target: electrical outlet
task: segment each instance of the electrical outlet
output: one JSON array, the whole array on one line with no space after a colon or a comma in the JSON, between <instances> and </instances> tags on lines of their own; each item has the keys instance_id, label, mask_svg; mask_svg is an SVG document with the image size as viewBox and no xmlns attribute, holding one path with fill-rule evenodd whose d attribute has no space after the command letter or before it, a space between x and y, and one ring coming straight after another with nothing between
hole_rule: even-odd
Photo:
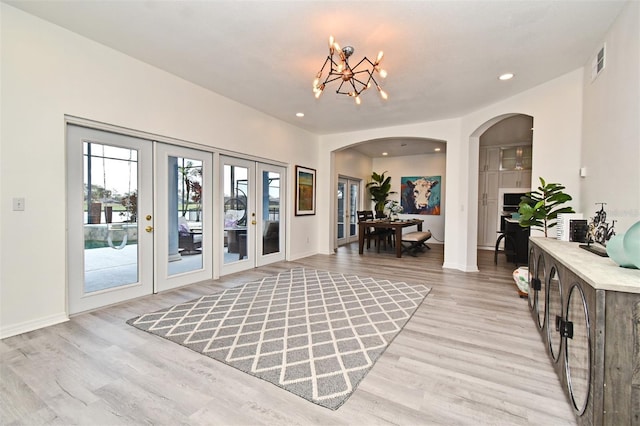
<instances>
[{"instance_id":1,"label":"electrical outlet","mask_svg":"<svg viewBox=\"0 0 640 426\"><path fill-rule=\"evenodd\" d=\"M25 209L25 198L21 197L14 197L13 200L13 211L24 211Z\"/></svg>"}]
</instances>

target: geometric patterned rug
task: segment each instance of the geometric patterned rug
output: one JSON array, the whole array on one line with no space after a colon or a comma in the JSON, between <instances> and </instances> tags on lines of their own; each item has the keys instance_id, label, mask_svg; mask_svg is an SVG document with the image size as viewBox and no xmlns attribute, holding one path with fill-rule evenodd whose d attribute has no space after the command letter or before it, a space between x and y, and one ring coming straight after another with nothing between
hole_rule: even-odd
<instances>
[{"instance_id":1,"label":"geometric patterned rug","mask_svg":"<svg viewBox=\"0 0 640 426\"><path fill-rule=\"evenodd\" d=\"M301 268L297 268L279 274L131 319L128 324L179 344L274 384L314 403L335 410L345 402L394 338L401 330L430 291L428 287Z\"/></svg>"}]
</instances>

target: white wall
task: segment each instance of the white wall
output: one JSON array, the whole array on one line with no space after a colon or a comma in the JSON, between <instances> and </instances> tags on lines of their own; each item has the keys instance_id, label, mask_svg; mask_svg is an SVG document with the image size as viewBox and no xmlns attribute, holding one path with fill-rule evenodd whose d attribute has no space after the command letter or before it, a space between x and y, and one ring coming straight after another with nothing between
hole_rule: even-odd
<instances>
[{"instance_id":1,"label":"white wall","mask_svg":"<svg viewBox=\"0 0 640 426\"><path fill-rule=\"evenodd\" d=\"M533 116L533 140L532 187L537 188L540 175L547 181L562 183L567 187L566 192L572 195L574 199L570 204L577 209L580 197L579 184L579 155L581 147L582 81L582 70L579 69L469 115L463 119L462 135L470 135L469 144L467 170L468 187L467 196L470 213L467 218L468 239L469 243L466 247L467 261L475 265L477 260L477 208L479 135L491 125L493 118L512 113L518 113ZM532 235L538 234L534 229Z\"/></svg>"},{"instance_id":2,"label":"white wall","mask_svg":"<svg viewBox=\"0 0 640 426\"><path fill-rule=\"evenodd\" d=\"M446 154L439 154L419 155L387 158L385 157L375 158L373 161L373 169L379 173L387 171L386 176L391 176L392 191L397 192L388 198L400 202L401 198L401 178L411 176L441 176L440 184L441 202L441 215L417 215L401 214L399 218L416 218L424 220L423 226L423 230L431 230L433 239L428 242L433 243L443 243L445 233L446 193L447 184L446 179ZM406 232L415 231L415 228L408 228Z\"/></svg>"},{"instance_id":3,"label":"white wall","mask_svg":"<svg viewBox=\"0 0 640 426\"><path fill-rule=\"evenodd\" d=\"M343 176L362 180L365 185L370 179L372 168L373 160L369 157L357 151L350 149L335 152L335 166L334 168L336 176ZM368 198L363 196L363 201Z\"/></svg>"},{"instance_id":4,"label":"white wall","mask_svg":"<svg viewBox=\"0 0 640 426\"><path fill-rule=\"evenodd\" d=\"M385 137L422 137L442 140L447 142L446 169L447 187L445 193L447 204L445 215L445 259L443 267L459 269L465 271L477 271L477 209L479 136L496 121L496 117L506 117L513 114L526 114L534 117L533 156L533 180L537 183L537 177L542 176L549 180L563 183L574 197L574 207L579 205L579 181L578 172L580 163L582 99L582 68L458 119L416 124L321 136L321 167L330 167L330 162L325 160L331 151L363 141ZM321 247L330 247L330 242L320 237ZM322 217L321 227L329 218Z\"/></svg>"},{"instance_id":5,"label":"white wall","mask_svg":"<svg viewBox=\"0 0 640 426\"><path fill-rule=\"evenodd\" d=\"M445 213L445 233L447 237L447 243L445 247L445 262L444 266L464 270L469 270L465 264L462 242L466 240L466 230L455 227L461 221L460 212L464 213L466 201L463 197L466 185L460 174L460 166L456 164L461 155L461 150L466 149L466 144L461 143L460 134L460 119L452 119L432 122L382 128L377 128L360 131L320 136L321 144L320 167L327 170L334 170L333 152L365 141L381 138L392 137L410 137L429 138L446 141L447 145L446 168L447 188L442 197L446 197L448 207ZM335 209L334 197L329 197L332 203L330 210L319 217L321 229L332 229L332 213ZM333 249L333 236L326 233L319 235L320 249L322 253L331 253ZM336 182L319 181L319 191L324 194L331 194ZM474 264L470 270L477 269Z\"/></svg>"},{"instance_id":6,"label":"white wall","mask_svg":"<svg viewBox=\"0 0 640 426\"><path fill-rule=\"evenodd\" d=\"M423 137L447 141L446 172L445 267L469 271L476 271L478 136L500 117L518 113L534 116L533 183L539 176L565 184L574 198L574 208L588 210L606 188L610 214L619 209L621 227L633 222L640 209L640 169L639 132L638 2L630 2L607 37L608 65L596 84L583 83L583 68L460 118L330 135L319 137L293 127L1 3L2 36L0 182L1 207L0 212L0 336L61 321L65 318L65 180L64 113L166 136L318 169L318 207L316 216L291 217L288 240L291 259L318 252L330 254L333 250L334 228L336 164L333 152L360 142L385 137ZM11 212L11 198L26 197L26 212ZM635 182L628 189L610 185L613 168L616 182ZM578 168L586 164L590 175L580 182ZM614 148L607 153L614 161L603 163L602 146ZM291 193L293 172L289 177Z\"/></svg>"},{"instance_id":7,"label":"white wall","mask_svg":"<svg viewBox=\"0 0 640 426\"><path fill-rule=\"evenodd\" d=\"M584 78L583 145L581 163L587 170L587 176L581 180L581 196L580 209L585 213L585 217L591 218L599 207L594 203L605 202L608 220L617 220L615 227L617 233L622 234L640 218L640 2L634 1L627 4L603 41L606 45L606 66L599 76L591 83L591 60L584 66ZM594 45L594 55L601 48Z\"/></svg>"},{"instance_id":8,"label":"white wall","mask_svg":"<svg viewBox=\"0 0 640 426\"><path fill-rule=\"evenodd\" d=\"M252 155L293 165L297 164L318 168L318 137L263 114L2 3L1 8L1 37L2 47L1 82L2 93L0 194L1 203L0 337L66 320L65 191L65 114L209 146ZM290 259L317 253L317 216L290 217L288 240ZM11 207L12 197L26 197L25 212L14 212ZM293 168L289 174L290 196L293 186Z\"/></svg>"}]
</instances>

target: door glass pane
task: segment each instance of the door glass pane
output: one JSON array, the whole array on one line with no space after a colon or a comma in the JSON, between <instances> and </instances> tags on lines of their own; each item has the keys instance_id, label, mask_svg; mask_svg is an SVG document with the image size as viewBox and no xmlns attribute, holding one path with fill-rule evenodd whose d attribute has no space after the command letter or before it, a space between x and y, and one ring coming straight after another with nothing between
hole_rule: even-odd
<instances>
[{"instance_id":1,"label":"door glass pane","mask_svg":"<svg viewBox=\"0 0 640 426\"><path fill-rule=\"evenodd\" d=\"M247 223L248 177L248 169L245 167L230 165L224 165L224 210L223 214L224 226L224 264L241 260L247 257Z\"/></svg>"},{"instance_id":2,"label":"door glass pane","mask_svg":"<svg viewBox=\"0 0 640 426\"><path fill-rule=\"evenodd\" d=\"M201 203L203 190L202 167L202 161L194 159L168 156L168 198L169 210L167 227L169 239L168 274L173 275L203 269L202 224L201 218L202 212L202 207Z\"/></svg>"},{"instance_id":3,"label":"door glass pane","mask_svg":"<svg viewBox=\"0 0 640 426\"><path fill-rule=\"evenodd\" d=\"M84 205L84 293L90 293L135 283L139 281L137 236L139 232L137 199L138 195L138 150L105 145L91 142L83 142Z\"/></svg>"},{"instance_id":4,"label":"door glass pane","mask_svg":"<svg viewBox=\"0 0 640 426\"><path fill-rule=\"evenodd\" d=\"M262 199L263 204L262 209L263 215L262 220L263 238L263 255L280 252L280 231L280 203L281 191L280 186L281 178L280 173L267 171L263 171L262 176L263 185L262 186L263 190Z\"/></svg>"},{"instance_id":5,"label":"door glass pane","mask_svg":"<svg viewBox=\"0 0 640 426\"><path fill-rule=\"evenodd\" d=\"M346 185L342 182L338 182L337 199L337 206L338 210L337 215L337 238L341 239L345 238L345 193Z\"/></svg>"},{"instance_id":6,"label":"door glass pane","mask_svg":"<svg viewBox=\"0 0 640 426\"><path fill-rule=\"evenodd\" d=\"M355 183L351 183L349 195L350 195L349 224L350 224L349 235L351 238L357 234L357 225L356 214L359 209L358 206L359 184Z\"/></svg>"},{"instance_id":7,"label":"door glass pane","mask_svg":"<svg viewBox=\"0 0 640 426\"><path fill-rule=\"evenodd\" d=\"M544 259L543 255L539 255L537 268L536 269L537 276L541 283L540 290L535 292L535 306L537 314L539 328L542 329L544 325L545 314L546 294L546 271Z\"/></svg>"},{"instance_id":8,"label":"door glass pane","mask_svg":"<svg viewBox=\"0 0 640 426\"><path fill-rule=\"evenodd\" d=\"M547 328L549 346L549 350L553 360L557 361L559 357L562 341L562 337L559 326L559 321L562 316L562 292L559 274L555 265L550 270L548 286L548 302L547 306L548 316L547 321L549 321Z\"/></svg>"},{"instance_id":9,"label":"door glass pane","mask_svg":"<svg viewBox=\"0 0 640 426\"><path fill-rule=\"evenodd\" d=\"M575 409L580 416L584 411L588 401L589 396L591 372L591 343L589 325L589 318L588 309L584 294L581 288L578 284L574 284L569 293L567 307L567 322L573 323L572 336L566 339L566 351L565 355L566 371L571 398Z\"/></svg>"}]
</instances>

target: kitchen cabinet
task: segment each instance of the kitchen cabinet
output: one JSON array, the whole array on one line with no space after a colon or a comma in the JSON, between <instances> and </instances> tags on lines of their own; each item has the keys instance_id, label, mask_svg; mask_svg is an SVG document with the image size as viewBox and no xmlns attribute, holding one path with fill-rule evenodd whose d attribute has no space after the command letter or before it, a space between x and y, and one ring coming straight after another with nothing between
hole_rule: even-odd
<instances>
[{"instance_id":1,"label":"kitchen cabinet","mask_svg":"<svg viewBox=\"0 0 640 426\"><path fill-rule=\"evenodd\" d=\"M480 172L487 171L500 171L500 147L480 147L479 154L479 168Z\"/></svg>"},{"instance_id":2,"label":"kitchen cabinet","mask_svg":"<svg viewBox=\"0 0 640 426\"><path fill-rule=\"evenodd\" d=\"M499 171L487 171L479 173L478 212L478 245L492 247L495 243L497 236L496 232L500 229L499 224L498 199Z\"/></svg>"},{"instance_id":3,"label":"kitchen cabinet","mask_svg":"<svg viewBox=\"0 0 640 426\"><path fill-rule=\"evenodd\" d=\"M531 170L514 170L512 171L500 171L500 179L499 184L500 188L522 188L529 189L531 186L531 177L532 175Z\"/></svg>"},{"instance_id":4,"label":"kitchen cabinet","mask_svg":"<svg viewBox=\"0 0 640 426\"><path fill-rule=\"evenodd\" d=\"M518 145L520 146L503 147L500 151L500 170L511 170L532 169L532 145Z\"/></svg>"}]
</instances>

